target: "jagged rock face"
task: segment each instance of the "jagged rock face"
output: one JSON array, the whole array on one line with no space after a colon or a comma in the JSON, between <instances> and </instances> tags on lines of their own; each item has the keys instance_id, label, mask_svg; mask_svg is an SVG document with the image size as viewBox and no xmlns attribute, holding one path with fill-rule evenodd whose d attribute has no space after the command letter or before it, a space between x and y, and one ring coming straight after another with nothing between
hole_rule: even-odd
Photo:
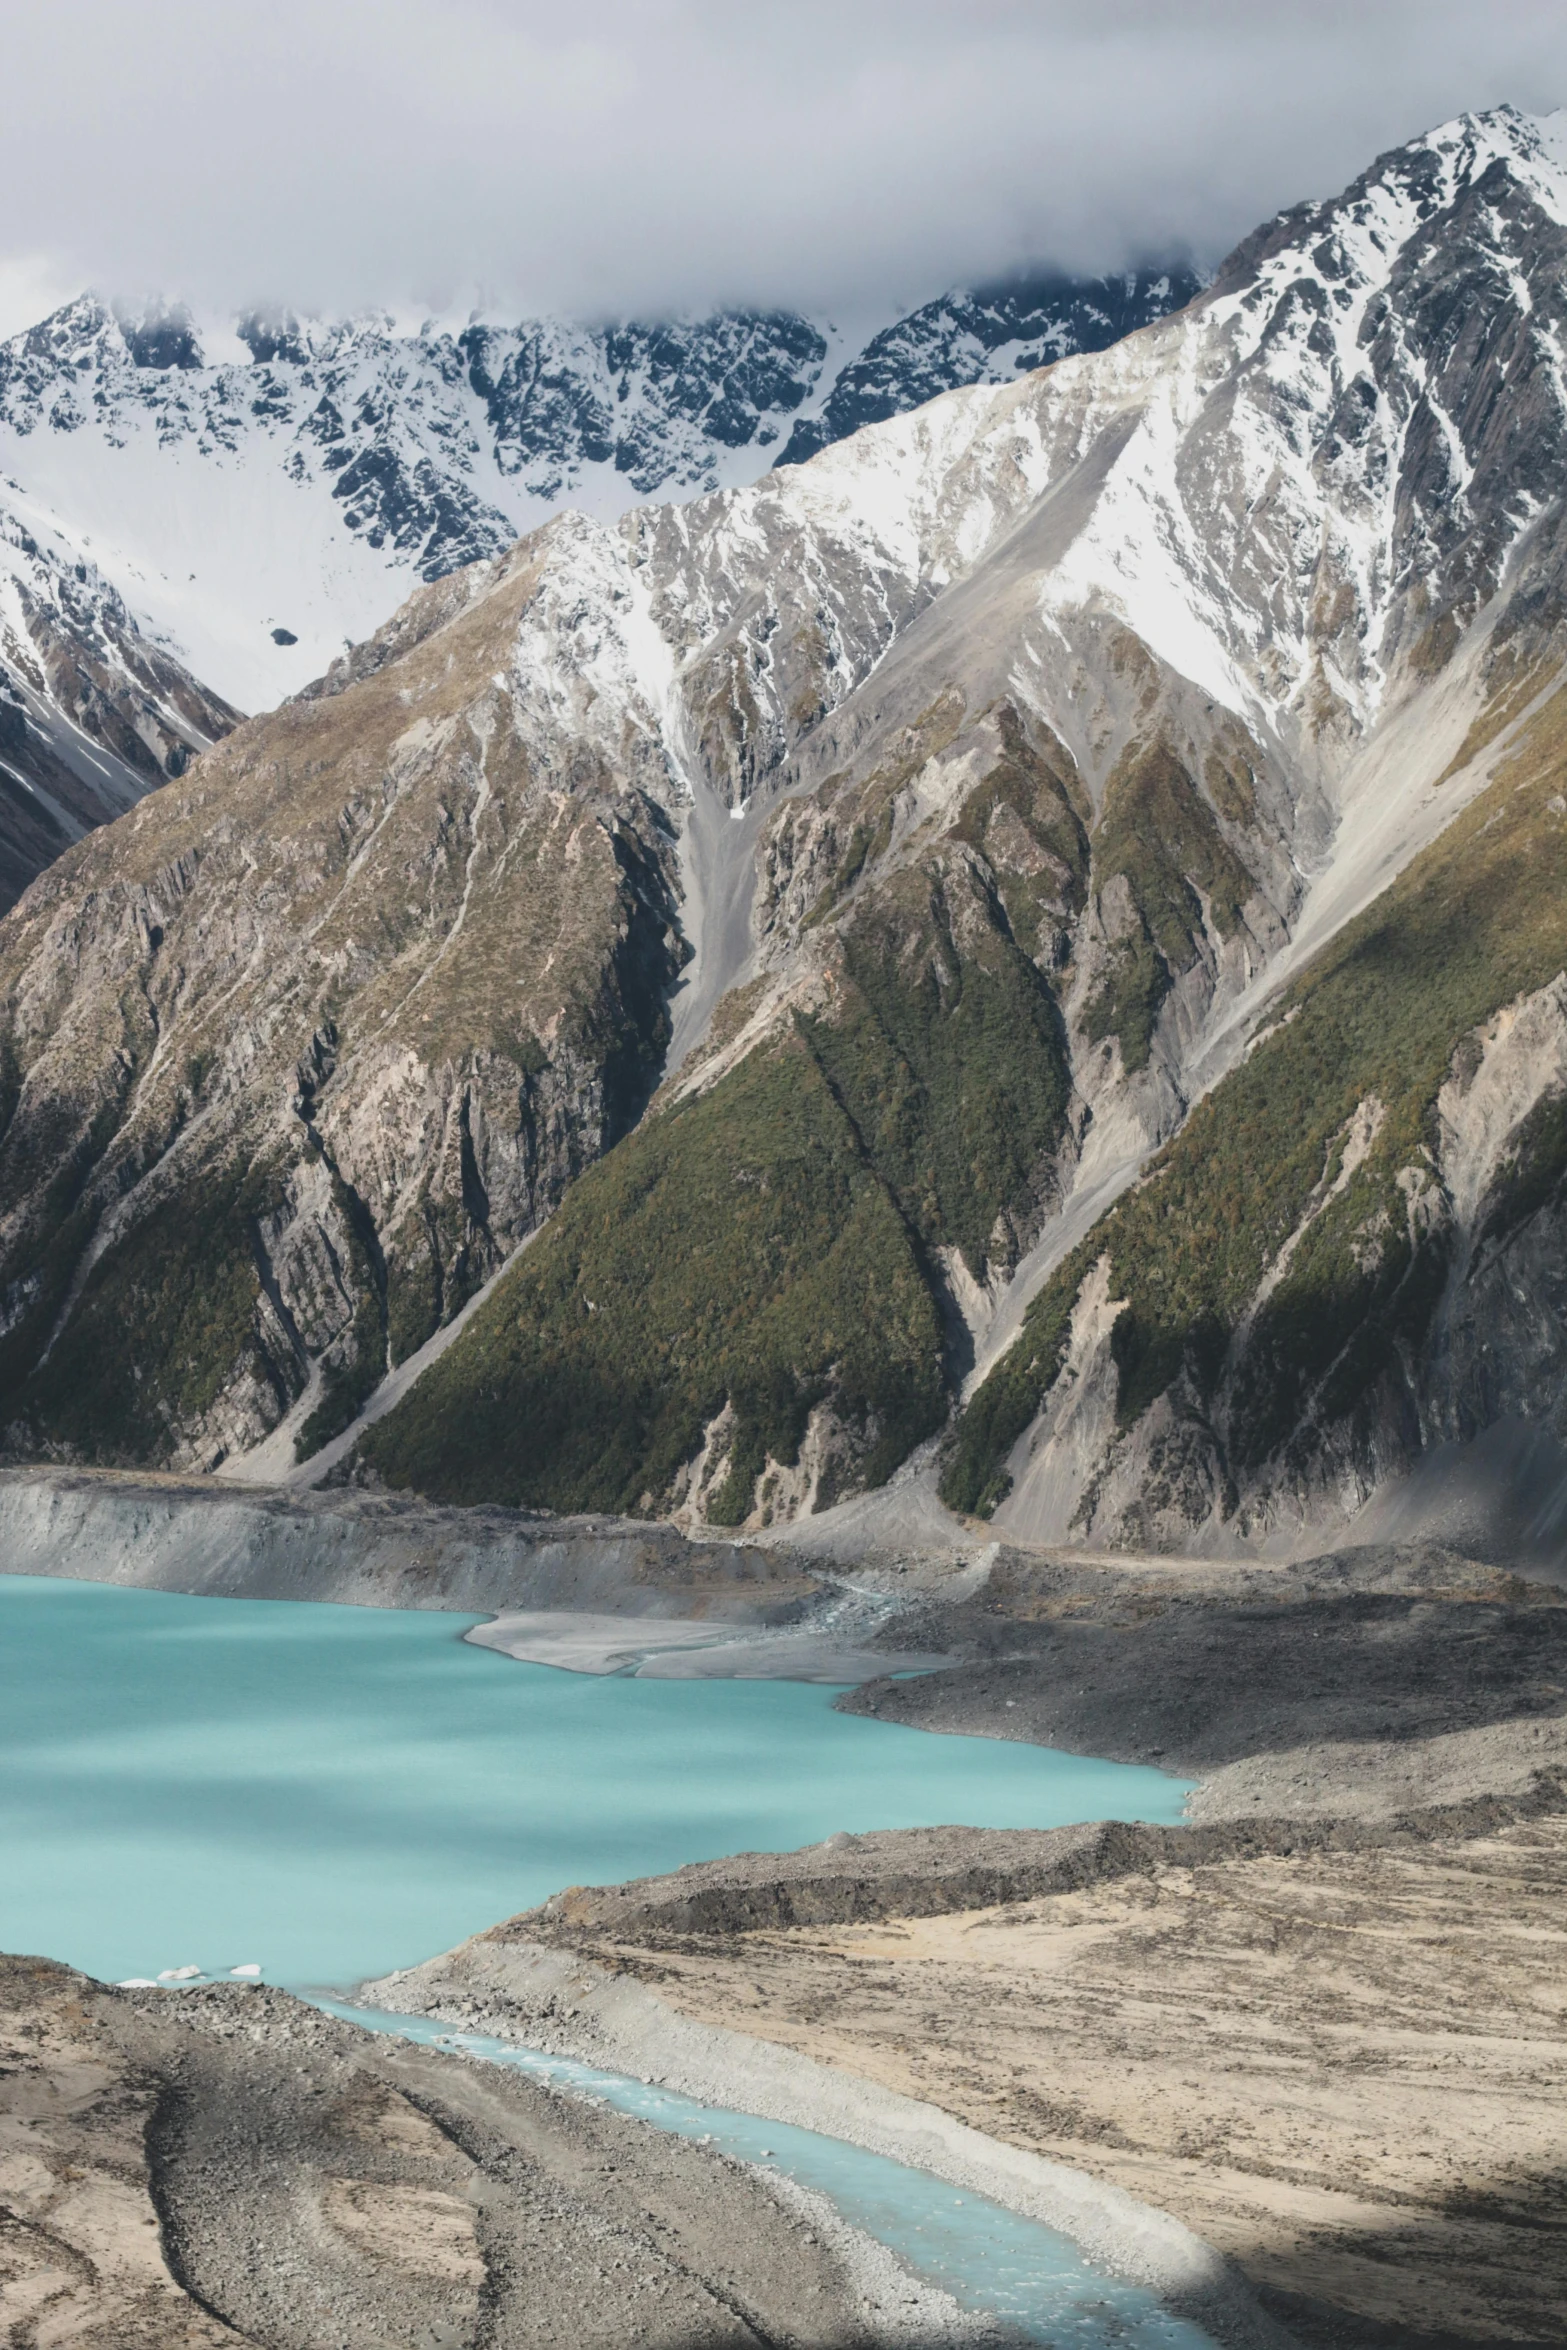
<instances>
[{"instance_id":1,"label":"jagged rock face","mask_svg":"<svg viewBox=\"0 0 1567 2350\"><path fill-rule=\"evenodd\" d=\"M40 519L0 504L0 912L11 906L35 874L91 827L113 819L229 730L238 715L140 632L115 589Z\"/></svg>"},{"instance_id":2,"label":"jagged rock face","mask_svg":"<svg viewBox=\"0 0 1567 2350\"><path fill-rule=\"evenodd\" d=\"M882 329L840 373L819 413L796 422L780 463L800 463L869 423L883 421L950 390L974 383L1001 383L1075 353L1100 350L1197 297L1203 282L1190 268L1149 268L1088 282L1054 273L1018 278L968 292L952 292Z\"/></svg>"},{"instance_id":3,"label":"jagged rock face","mask_svg":"<svg viewBox=\"0 0 1567 2350\"><path fill-rule=\"evenodd\" d=\"M98 560L157 642L245 710L264 710L320 673L348 642L371 634L415 585L499 553L565 503L611 519L641 497L683 498L756 477L775 462L804 411L813 447L958 384L1002 379L1075 349L1096 348L1196 291L1189 274L1144 272L1127 282L1050 279L984 296L952 296L891 325L860 355L828 323L791 312L735 310L683 322L586 327L555 318L402 329L384 315L333 321L257 316L200 330L181 310L133 317L87 295L0 347L0 466L29 508Z\"/></svg>"},{"instance_id":4,"label":"jagged rock face","mask_svg":"<svg viewBox=\"0 0 1567 2350\"><path fill-rule=\"evenodd\" d=\"M234 1208L266 1261L232 1289L251 1351L161 1408L168 1447L240 1443L322 1361L334 1375L314 1436L564 1193L562 1213L363 1451L378 1474L458 1498L661 1509L736 1525L820 1503L880 1475L937 1426L970 1363L987 1364L1031 1298L1052 1299L1050 1331L1003 1355L1005 1409L970 1406L963 1502L988 1506L1069 1345L1110 1343L1109 1423L1157 1405L1182 1366L1150 1340L1134 1363L1114 1250L1104 1295L1076 1326L1094 1220L1243 1048L1270 969L1357 906L1483 787L1486 755L1543 684L1561 611L1558 518L1538 486L1561 475L1561 175L1541 128L1509 113L1460 123L1384 160L1338 203L1273 223L1187 311L1005 387L956 391L752 485L603 524L573 517L422 598L332 674L326 694L241 735L196 772L271 776L213 850L190 799L134 820L144 878L180 872L182 937L214 938L260 903L251 836L309 838L279 872L264 849L266 928L234 931L222 968L277 967L227 1080L242 1123L265 1097L288 1144L286 1184ZM109 849L27 900L10 924L25 1151L6 1273L24 1316L11 1409L40 1442L101 1443L67 1408L63 1364L88 1295L112 1296L120 1233L193 1148L141 1124L193 1014L160 1005L157 1045L125 1038L87 1084L61 1041L72 1020L111 1025L49 994L68 952L47 934L127 886ZM673 1013L681 1054L644 1122L602 1166L569 1180L617 1131L661 1048L677 921L696 958ZM526 1030L497 1025L513 981L487 944L484 904L516 926ZM265 1402L273 1281L286 1263L293 1367ZM97 1115L118 1123L104 1171L45 1196L69 1149L93 1168ZM134 925L170 926L142 897L88 960L118 973ZM1113 1441L1084 1409L1076 1507ZM549 1098L564 1142L540 1155L533 1104ZM555 928L579 941L568 989Z\"/></svg>"},{"instance_id":5,"label":"jagged rock face","mask_svg":"<svg viewBox=\"0 0 1567 2350\"><path fill-rule=\"evenodd\" d=\"M678 966L667 776L655 745L638 754L635 704L622 695L613 766L592 739L538 728L518 700L518 673L570 526L423 592L383 645L310 698L246 727L115 829L85 840L33 887L4 932L3 1273L6 1417L14 1436L99 1457L209 1464L263 1436L316 1373L318 1438L458 1306L642 1108L663 1056L667 993ZM599 681L624 649L600 630Z\"/></svg>"}]
</instances>

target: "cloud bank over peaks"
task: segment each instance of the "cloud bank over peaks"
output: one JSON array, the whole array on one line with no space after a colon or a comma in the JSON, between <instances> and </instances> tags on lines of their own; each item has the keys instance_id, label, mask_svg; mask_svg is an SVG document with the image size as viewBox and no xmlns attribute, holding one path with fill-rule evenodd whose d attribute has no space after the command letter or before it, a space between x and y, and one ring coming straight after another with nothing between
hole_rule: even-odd
<instances>
[{"instance_id":1,"label":"cloud bank over peaks","mask_svg":"<svg viewBox=\"0 0 1567 2350\"><path fill-rule=\"evenodd\" d=\"M440 0L270 0L266 10L212 10L205 0L61 0L14 16L8 35L7 217L0 235L0 326L17 324L26 286L177 296L219 310L270 302L338 311L379 303L648 315L732 301L868 312L1029 261L1092 272L1166 254L1212 261L1259 219L1303 196L1331 193L1375 155L1454 112L1509 100L1535 112L1567 99L1567 15L1536 0L1383 0L1373 9L1321 0L1284 8L1208 0L803 0L747 11L722 0Z\"/></svg>"}]
</instances>

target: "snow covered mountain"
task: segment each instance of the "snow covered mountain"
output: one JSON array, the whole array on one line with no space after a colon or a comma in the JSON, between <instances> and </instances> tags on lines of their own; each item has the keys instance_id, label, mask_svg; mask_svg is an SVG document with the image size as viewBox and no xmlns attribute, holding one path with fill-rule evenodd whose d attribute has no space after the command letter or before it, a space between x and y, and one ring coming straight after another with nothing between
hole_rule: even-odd
<instances>
[{"instance_id":1,"label":"snow covered mountain","mask_svg":"<svg viewBox=\"0 0 1567 2350\"><path fill-rule=\"evenodd\" d=\"M119 815L229 730L238 715L139 631L118 591L13 485L0 484L0 912L12 904L34 875L88 830Z\"/></svg>"},{"instance_id":2,"label":"snow covered mountain","mask_svg":"<svg viewBox=\"0 0 1567 2350\"><path fill-rule=\"evenodd\" d=\"M1191 296L1198 283L1189 273L1145 271L1123 280L1022 279L977 295L951 295L864 338L790 312L722 312L694 321L585 328L560 319L400 326L386 315L331 321L253 317L199 327L181 311L134 318L86 296L0 347L0 505L20 493L111 581L152 641L240 709L258 712L319 675L347 644L371 634L415 585L503 549L566 503L609 521L641 498L684 498L756 478L775 462L803 417L810 447L962 383L1002 380L1071 351L1099 347Z\"/></svg>"},{"instance_id":3,"label":"snow covered mountain","mask_svg":"<svg viewBox=\"0 0 1567 2350\"><path fill-rule=\"evenodd\" d=\"M1567 590L1567 179L1560 126L1504 111L1454 122L1257 232L1194 303L1098 353L940 397L751 484L606 520L576 513L420 593L309 696L242 730L114 830L71 851L0 930L13 1106L0 1140L5 1417L15 1447L210 1464L267 1440L320 1448L395 1364L420 1366L521 1240L538 1235L357 1452L361 1470L455 1498L663 1510L718 1525L766 1524L880 1480L960 1402L945 1490L1023 1532L1176 1542L1334 1520L1436 1441L1467 1443L1519 1406L1567 1428L1567 1223L1563 643ZM1475 1284L1522 1297L1494 1361Z\"/></svg>"},{"instance_id":4,"label":"snow covered mountain","mask_svg":"<svg viewBox=\"0 0 1567 2350\"><path fill-rule=\"evenodd\" d=\"M1086 281L1053 274L974 291L947 294L884 328L838 371L829 393L797 420L780 463L798 463L866 425L903 413L944 392L970 384L1010 382L1019 374L1079 353L1099 350L1196 297L1203 282L1188 269L1144 269L1123 275Z\"/></svg>"}]
</instances>

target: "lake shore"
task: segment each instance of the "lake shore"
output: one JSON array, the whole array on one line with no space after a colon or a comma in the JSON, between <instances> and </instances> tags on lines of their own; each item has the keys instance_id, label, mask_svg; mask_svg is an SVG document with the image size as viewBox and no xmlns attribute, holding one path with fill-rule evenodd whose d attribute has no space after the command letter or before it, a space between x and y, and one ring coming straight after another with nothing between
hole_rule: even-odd
<instances>
[{"instance_id":1,"label":"lake shore","mask_svg":"<svg viewBox=\"0 0 1567 2350\"><path fill-rule=\"evenodd\" d=\"M1296 2339L1319 2345L1555 2342L1567 2296L1567 2244L1559 2217L1560 2110L1567 2095L1567 1789L1544 1781L1513 1811L1493 1799L1488 1829L1463 1809L1377 1823L1235 1822L1189 1830L929 1831L835 1840L827 1852L744 1856L636 1886L574 1892L363 1994L377 2004L549 2049L888 2152L1050 2223L1226 2340L1248 2338L1237 2272Z\"/></svg>"},{"instance_id":2,"label":"lake shore","mask_svg":"<svg viewBox=\"0 0 1567 2350\"><path fill-rule=\"evenodd\" d=\"M371 1496L215 1496L176 1481L20 1471L0 1480L0 1531L24 1529L6 1565L200 1591L492 1611L479 1642L595 1673L683 1674L874 1667L838 1708L887 1722L1151 1765L1195 1780L1186 1828L923 1829L706 1864L655 1882L566 1895L374 1995L631 2071L675 2078L701 2031L740 2025L721 2093L743 2106L745 2080L786 2057L811 2064L817 2128L873 2090L1165 2212L1239 2266L1298 2338L1329 2346L1549 2341L1567 2293L1551 2132L1563 2090L1562 1820L1567 1817L1567 1594L1425 1542L1299 1561L1111 1557L988 1542L961 1525L947 1546L921 1548L918 1524L852 1558L809 1551L807 1526L770 1546L692 1543L668 1528L435 1511Z\"/></svg>"},{"instance_id":3,"label":"lake shore","mask_svg":"<svg viewBox=\"0 0 1567 2350\"><path fill-rule=\"evenodd\" d=\"M623 1966L606 1967L570 1949L545 1947L502 1928L426 1964L361 1987L361 1998L389 2012L422 2015L654 2082L702 2102L821 2133L920 2169L1065 2234L1099 2265L1145 2289L1227 2345L1276 2348L1277 2336L1230 2265L1180 2221L1090 2174L1006 2144L936 2106L797 2050L673 2005Z\"/></svg>"},{"instance_id":4,"label":"lake shore","mask_svg":"<svg viewBox=\"0 0 1567 2350\"><path fill-rule=\"evenodd\" d=\"M982 1734L1154 1763L1197 1778L1186 1828L1083 1826L1043 1834L950 1828L847 1838L789 1856L744 1854L635 1885L568 1892L374 1995L681 2083L711 2082L731 2104L776 2095L835 2132L884 2097L1158 2207L1236 2265L1291 2334L1311 2344L1446 2350L1459 2343L1557 2342L1567 2294L1567 2238L1559 2224L1559 2115L1567 2088L1567 1707L1567 1608L1562 1593L1425 1546L1289 1565L1001 1556L983 1582L916 1588L883 1633L957 1650L961 1661L915 1680L882 1676L839 1699L841 1709L947 1733Z\"/></svg>"}]
</instances>

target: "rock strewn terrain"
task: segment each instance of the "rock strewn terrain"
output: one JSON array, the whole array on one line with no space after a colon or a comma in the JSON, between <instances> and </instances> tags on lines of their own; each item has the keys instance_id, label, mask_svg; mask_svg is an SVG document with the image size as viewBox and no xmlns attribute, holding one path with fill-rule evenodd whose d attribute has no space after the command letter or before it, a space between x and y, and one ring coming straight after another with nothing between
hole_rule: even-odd
<instances>
[{"instance_id":1,"label":"rock strewn terrain","mask_svg":"<svg viewBox=\"0 0 1567 2350\"><path fill-rule=\"evenodd\" d=\"M1567 2257L1560 2207L1560 2104L1567 2082L1562 1986L1567 1830L1558 1787L1555 1812L1489 1832L1420 1840L1368 1836L1359 1848L1266 1850L1246 1858L1205 1855L1203 1832L1166 1831L1163 1857L1092 1873L1075 1889L934 1915L893 1902L876 1922L703 1928L645 1922L623 1941L607 1915L562 1929L578 1959L647 1984L676 2015L745 2032L921 2100L1005 2142L1081 2168L1175 2215L1236 2262L1297 2339L1324 2345L1559 2342ZM908 1852L900 1867L917 1880L921 1855Z\"/></svg>"},{"instance_id":2,"label":"rock strewn terrain","mask_svg":"<svg viewBox=\"0 0 1567 2350\"><path fill-rule=\"evenodd\" d=\"M57 1575L200 1595L331 1601L403 1608L434 1607L460 1612L529 1607L557 1611L613 1611L633 1630L638 1618L683 1618L757 1625L787 1624L821 1606L822 1586L806 1562L722 1541L690 1542L670 1527L624 1520L428 1507L401 1497L338 1491L296 1494L193 1477L27 1468L0 1471L0 1572Z\"/></svg>"},{"instance_id":3,"label":"rock strewn terrain","mask_svg":"<svg viewBox=\"0 0 1567 2350\"><path fill-rule=\"evenodd\" d=\"M1067 2164L1172 2214L1236 2262L1295 2338L1330 2348L1559 2341L1567 2239L1560 2223L1560 2107L1567 2057L1561 1906L1567 1871L1567 1610L1560 1593L1427 1547L1280 1565L1048 1557L1002 1549L987 1576L883 1577L917 1584L896 1631L969 1652L966 1663L916 1679L873 1682L841 1701L848 1709L940 1730L1022 1738L1202 1773L1190 1827L1102 1824L1042 1832L938 1828L834 1838L798 1854L745 1854L620 1887L573 1888L388 1986L388 1999L619 2063L692 2070L691 2026L757 2037L724 2042L738 2096L777 2097L791 2051L826 2067L817 2093L859 2114L862 2085L920 2101L1008 2146Z\"/></svg>"},{"instance_id":4,"label":"rock strewn terrain","mask_svg":"<svg viewBox=\"0 0 1567 2350\"><path fill-rule=\"evenodd\" d=\"M0 2324L7 2342L79 2350L459 2350L559 2343L717 2350L783 2342L834 2350L971 2341L979 2332L939 2294L923 2292L816 2201L642 2123L504 2071L370 2035L261 1988L177 1994L114 1991L44 1960L0 1958Z\"/></svg>"},{"instance_id":5,"label":"rock strewn terrain","mask_svg":"<svg viewBox=\"0 0 1567 2350\"><path fill-rule=\"evenodd\" d=\"M839 1700L842 1709L938 1730L1015 1738L1193 1774L1228 1789L1231 1766L1274 1767L1245 1792L1269 1811L1396 1809L1457 1794L1396 1792L1388 1768L1406 1750L1430 1779L1430 1740L1506 1731L1531 1769L1558 1761L1567 1677L1567 1594L1441 1549L1425 1545L1349 1551L1296 1564L1066 1557L1000 1546L988 1573L954 1606L933 1590L897 1612L898 1637L957 1652L966 1661L917 1680L871 1680ZM1358 1773L1342 1768L1348 1743L1365 1746ZM1482 1789L1513 1783L1480 1778Z\"/></svg>"}]
</instances>

